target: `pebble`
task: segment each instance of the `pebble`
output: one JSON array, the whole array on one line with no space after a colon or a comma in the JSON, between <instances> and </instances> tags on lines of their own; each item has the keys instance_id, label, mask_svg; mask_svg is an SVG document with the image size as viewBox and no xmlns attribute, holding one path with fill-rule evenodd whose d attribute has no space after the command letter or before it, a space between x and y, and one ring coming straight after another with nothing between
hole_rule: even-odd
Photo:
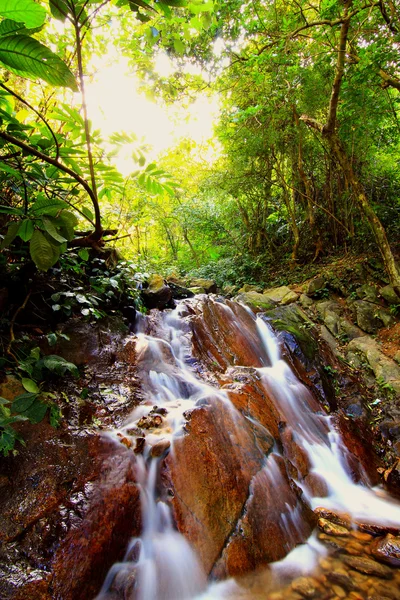
<instances>
[{"instance_id":1,"label":"pebble","mask_svg":"<svg viewBox=\"0 0 400 600\"><path fill-rule=\"evenodd\" d=\"M164 438L155 443L152 448L151 452L151 456L154 457L158 457L162 455L170 448L171 444L170 440Z\"/></svg>"},{"instance_id":2,"label":"pebble","mask_svg":"<svg viewBox=\"0 0 400 600\"><path fill-rule=\"evenodd\" d=\"M376 541L372 546L372 554L376 559L395 566L400 566L400 538L389 534L386 536Z\"/></svg>"},{"instance_id":3,"label":"pebble","mask_svg":"<svg viewBox=\"0 0 400 600\"><path fill-rule=\"evenodd\" d=\"M318 521L318 526L327 534L338 536L349 536L349 530L343 526L332 522L324 518L320 518Z\"/></svg>"},{"instance_id":4,"label":"pebble","mask_svg":"<svg viewBox=\"0 0 400 600\"><path fill-rule=\"evenodd\" d=\"M310 577L301 577L293 581L291 585L292 590L300 594L304 598L313 598L315 595L317 590L316 587L316 583L314 579Z\"/></svg>"},{"instance_id":5,"label":"pebble","mask_svg":"<svg viewBox=\"0 0 400 600\"><path fill-rule=\"evenodd\" d=\"M144 437L140 437L136 439L136 445L134 450L135 454L142 454L143 452L146 441Z\"/></svg>"}]
</instances>

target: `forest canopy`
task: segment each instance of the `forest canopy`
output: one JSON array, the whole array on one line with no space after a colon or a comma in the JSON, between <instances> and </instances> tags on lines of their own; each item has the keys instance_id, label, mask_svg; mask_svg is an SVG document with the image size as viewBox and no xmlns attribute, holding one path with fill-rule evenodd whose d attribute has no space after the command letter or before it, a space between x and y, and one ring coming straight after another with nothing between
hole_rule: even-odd
<instances>
[{"instance_id":1,"label":"forest canopy","mask_svg":"<svg viewBox=\"0 0 400 600\"><path fill-rule=\"evenodd\" d=\"M378 249L389 281L400 294L400 280L392 249L398 232L400 176L399 168L399 43L399 9L393 1L247 2L119 0L115 2L51 0L49 4L26 0L4 0L0 4L0 61L3 70L0 86L0 162L2 258L4 268L33 262L41 272L52 268L64 253L77 252L86 261L90 252L101 253L106 243L120 248L123 255L153 270L214 275L220 284L261 279L275 263L287 263L292 270L339 251ZM106 140L101 131L93 129L86 99L86 88L93 58L105 54L110 43L129 60L143 88L166 104L190 104L201 92L218 96L222 112L213 137L207 145L184 139L154 160L132 130L117 132ZM114 158L121 147L133 144L132 172L127 178L118 172ZM165 76L153 67L158 56L166 55L172 67Z\"/></svg>"}]
</instances>

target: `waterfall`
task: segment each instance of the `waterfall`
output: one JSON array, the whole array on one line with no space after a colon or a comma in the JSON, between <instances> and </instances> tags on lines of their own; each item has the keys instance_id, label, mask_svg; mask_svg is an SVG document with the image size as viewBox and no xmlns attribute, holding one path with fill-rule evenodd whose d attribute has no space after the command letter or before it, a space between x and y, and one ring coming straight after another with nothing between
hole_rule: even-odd
<instances>
[{"instance_id":1,"label":"waterfall","mask_svg":"<svg viewBox=\"0 0 400 600\"><path fill-rule=\"evenodd\" d=\"M106 434L118 443L126 437L137 447L139 439L145 444L143 454L137 457L137 482L141 488L142 534L130 542L123 562L113 565L96 600L176 600L234 598L237 591L237 584L231 580L207 586L200 558L184 536L176 530L160 476L160 466L167 453L171 452L173 461L175 444L184 436L187 420L193 408L215 406L231 415L232 427L229 434L233 453L238 452L236 436L243 429L253 431L257 444L270 437L270 433L253 417L237 410L230 401L228 390L219 387L215 377L204 377L202 363L193 355L191 322L194 314L199 314L199 299L181 301L176 309L141 319L136 338L137 362L146 399L133 412L121 428ZM311 394L297 378L281 355L278 340L265 320L244 307L238 309L219 300L209 300L227 324L227 330L243 334L247 323L253 324L251 346L257 364L245 366L254 370L255 378L268 398L272 398L277 423L286 433L279 444L275 443L264 458L250 484L250 499L255 487L273 495L274 488L288 491L275 499L275 529L283 536L286 558L272 565L269 573L277 575L289 571L306 573L327 550L313 535L308 539L308 531L302 522L303 503L314 509L320 506L368 522L400 526L400 506L380 489L371 489L366 472L359 468L359 483L352 482L350 465L351 458L329 416L316 403ZM285 438L299 450L302 461L293 459L293 478L302 493L301 503L293 493L284 466ZM245 519L248 511L246 503L241 518Z\"/></svg>"}]
</instances>

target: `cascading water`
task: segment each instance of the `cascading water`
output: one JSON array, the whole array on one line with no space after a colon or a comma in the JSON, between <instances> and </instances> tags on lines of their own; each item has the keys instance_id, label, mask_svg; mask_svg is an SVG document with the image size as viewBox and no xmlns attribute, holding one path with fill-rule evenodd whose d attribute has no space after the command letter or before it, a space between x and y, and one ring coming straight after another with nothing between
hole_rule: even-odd
<instances>
[{"instance_id":1,"label":"cascading water","mask_svg":"<svg viewBox=\"0 0 400 600\"><path fill-rule=\"evenodd\" d=\"M193 408L214 405L231 415L232 429L229 435L233 454L238 452L237 436L241 429L251 427L257 440L270 437L268 431L251 416L235 409L226 390L201 379L201 367L193 356L191 320L202 301L197 300L181 302L175 310L157 314L157 321L141 320L136 342L137 360L147 398L134 412L121 429L108 434L117 441L128 439L145 450L137 459L138 483L141 487L143 528L141 537L131 541L124 559L110 570L97 600L127 599L132 600L177 600L248 597L239 593L237 585L229 581L206 588L206 577L199 560L186 538L175 530L166 492L159 480L161 461L170 450L174 460L174 443L185 435L185 424ZM302 460L293 460L294 472L291 476L302 491L302 504L297 500L285 475L284 460L276 443L262 460L250 484L250 499L255 498L260 489L269 494L276 487L286 492L275 499L275 526L279 535L285 536L284 549L288 557L272 566L274 574L309 571L326 549L312 536L305 545L295 548L301 542L305 542L309 532L302 522L304 500L313 509L320 506L350 515L353 519L400 526L400 507L381 491L369 489L367 475L359 468L360 484L354 483L349 474L350 457L328 416L318 409L310 393L297 379L286 362L281 357L277 340L266 322L243 306L238 309L217 299L210 301L228 323L231 330L243 331L247 323L252 323L251 347L254 354L256 378L273 403L277 423L286 433L282 437L283 451L291 452L285 438L299 450ZM251 510L246 502L238 523L244 523ZM246 528L239 525L233 535ZM144 332L152 328L153 335Z\"/></svg>"}]
</instances>

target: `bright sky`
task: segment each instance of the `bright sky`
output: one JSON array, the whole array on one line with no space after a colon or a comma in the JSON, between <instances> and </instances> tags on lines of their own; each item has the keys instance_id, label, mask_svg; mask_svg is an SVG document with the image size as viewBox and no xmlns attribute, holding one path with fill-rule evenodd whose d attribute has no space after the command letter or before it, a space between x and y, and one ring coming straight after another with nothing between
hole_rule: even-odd
<instances>
[{"instance_id":1,"label":"bright sky","mask_svg":"<svg viewBox=\"0 0 400 600\"><path fill-rule=\"evenodd\" d=\"M138 91L138 81L128 63L128 59L119 56L111 66L107 66L114 57L110 55L101 58L97 68L97 73L86 86L88 110L94 129L100 129L104 138L114 132L135 133L140 140L154 148L147 158L152 161L162 151L174 145L181 137L188 137L199 143L204 142L212 136L212 128L218 114L218 101L216 97L209 98L205 95L199 97L192 105L185 109L177 105L167 106L160 102L151 101L143 94ZM125 175L137 169L137 165L131 158L132 148L126 146L116 159L116 166ZM162 55L158 58L156 67L160 74L167 75L172 71L172 65L167 55Z\"/></svg>"}]
</instances>

